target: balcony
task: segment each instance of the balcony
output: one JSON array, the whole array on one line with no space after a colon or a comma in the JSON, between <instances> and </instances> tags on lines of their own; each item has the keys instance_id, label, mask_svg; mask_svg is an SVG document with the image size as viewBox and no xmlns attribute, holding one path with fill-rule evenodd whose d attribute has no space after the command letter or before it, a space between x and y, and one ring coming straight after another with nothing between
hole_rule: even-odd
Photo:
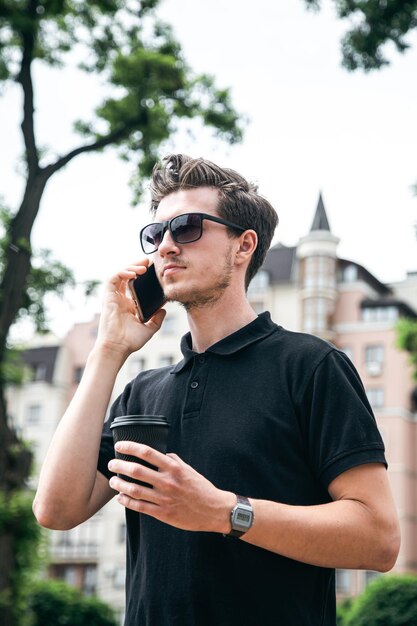
<instances>
[{"instance_id":1,"label":"balcony","mask_svg":"<svg viewBox=\"0 0 417 626\"><path fill-rule=\"evenodd\" d=\"M99 550L99 546L97 542L60 542L58 543L53 543L50 548L50 552L51 560L63 562L74 561L89 561L98 559Z\"/></svg>"},{"instance_id":2,"label":"balcony","mask_svg":"<svg viewBox=\"0 0 417 626\"><path fill-rule=\"evenodd\" d=\"M100 524L96 518L94 518L77 527L67 531L54 531L51 533L50 550L50 554L52 562L72 562L79 561L84 562L97 560L99 554L100 540L99 529L100 531Z\"/></svg>"}]
</instances>

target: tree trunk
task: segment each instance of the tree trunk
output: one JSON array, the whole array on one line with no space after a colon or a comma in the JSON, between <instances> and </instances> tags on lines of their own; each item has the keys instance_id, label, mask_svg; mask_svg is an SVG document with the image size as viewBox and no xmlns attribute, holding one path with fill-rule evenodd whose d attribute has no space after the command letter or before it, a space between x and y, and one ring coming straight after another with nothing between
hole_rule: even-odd
<instances>
[{"instance_id":1,"label":"tree trunk","mask_svg":"<svg viewBox=\"0 0 417 626\"><path fill-rule=\"evenodd\" d=\"M29 179L21 206L16 216L10 224L8 246L5 252L5 265L0 288L0 364L4 363L7 346L7 336L21 305L26 286L27 278L31 268L31 257L30 236L34 221L39 210L40 202L48 177L44 171L39 170L37 175ZM31 452L17 436L8 416L5 395L5 380L0 369L0 491L7 495L18 489L24 488L30 471L32 456ZM17 626L17 621L15 584L16 564L15 559L17 538L12 528L0 528L0 609L2 626Z\"/></svg>"},{"instance_id":2,"label":"tree trunk","mask_svg":"<svg viewBox=\"0 0 417 626\"><path fill-rule=\"evenodd\" d=\"M0 573L0 600L1 622L3 626L17 626L16 619L16 612L14 607L13 588L13 582L10 573L16 570L14 537L8 531L0 533L0 560L1 564Z\"/></svg>"},{"instance_id":3,"label":"tree trunk","mask_svg":"<svg viewBox=\"0 0 417 626\"><path fill-rule=\"evenodd\" d=\"M48 177L43 170L39 170L38 175L30 178L27 184L21 207L10 225L8 246L5 255L5 265L0 290L0 364L4 363L7 346L7 337L11 326L15 319L21 305L26 286L27 279L31 268L31 250L30 241L31 231L40 206L40 202ZM5 397L5 385L4 376L0 374L0 440L2 444L0 448L0 490L7 492L23 486L30 470L30 454L19 441L8 419Z\"/></svg>"},{"instance_id":4,"label":"tree trunk","mask_svg":"<svg viewBox=\"0 0 417 626\"><path fill-rule=\"evenodd\" d=\"M31 233L35 219L38 213L41 199L48 177L44 170L38 170L37 174L29 178L22 203L17 214L13 219L7 234L9 239L7 249L5 253L5 265L0 288L0 362L3 359L8 332L20 308L26 285L27 278L31 268L31 245L30 241Z\"/></svg>"}]
</instances>

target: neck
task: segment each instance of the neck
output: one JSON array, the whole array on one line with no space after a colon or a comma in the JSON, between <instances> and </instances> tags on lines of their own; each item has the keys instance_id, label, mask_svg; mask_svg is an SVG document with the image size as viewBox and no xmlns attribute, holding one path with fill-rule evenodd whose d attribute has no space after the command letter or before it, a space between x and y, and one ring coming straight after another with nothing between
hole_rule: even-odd
<instances>
[{"instance_id":1,"label":"neck","mask_svg":"<svg viewBox=\"0 0 417 626\"><path fill-rule=\"evenodd\" d=\"M245 295L238 297L231 298L224 295L218 301L200 308L193 308L187 312L189 326L192 338L192 344L193 350L199 353L203 352L212 345L250 323L258 316L251 306Z\"/></svg>"}]
</instances>

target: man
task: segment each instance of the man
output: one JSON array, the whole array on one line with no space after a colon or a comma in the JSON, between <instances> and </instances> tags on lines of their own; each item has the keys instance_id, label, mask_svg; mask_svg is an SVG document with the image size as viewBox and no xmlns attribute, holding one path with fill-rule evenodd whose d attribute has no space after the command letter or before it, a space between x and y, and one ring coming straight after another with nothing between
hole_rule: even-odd
<instances>
[{"instance_id":1,"label":"man","mask_svg":"<svg viewBox=\"0 0 417 626\"><path fill-rule=\"evenodd\" d=\"M247 284L262 264L278 219L270 204L241 175L203 160L173 154L155 168L151 186L154 222L141 233L145 251L153 254L156 271L168 299L182 303L187 312L190 331L182 340L183 361L175 365L139 374L116 401L102 433L103 421L116 375L129 354L141 348L163 324L164 312L159 310L147 324L140 323L126 289L128 280L146 271L148 261L136 263L114 276L107 285L97 340L77 392L57 430L41 474L34 510L41 525L66 530L89 518L115 495L127 513L127 591L126 626L329 626L335 624L334 568L359 568L386 571L393 567L399 548L398 523L386 475L383 444L358 376L346 356L328 343L310 335L289 332L273 323L267 313L257 316L246 299ZM126 414L163 414L171 422L167 456L146 446L124 441L117 444L119 451L150 462L157 470L115 459L110 429L113 417ZM117 478L118 472L151 483L153 489Z\"/></svg>"}]
</instances>

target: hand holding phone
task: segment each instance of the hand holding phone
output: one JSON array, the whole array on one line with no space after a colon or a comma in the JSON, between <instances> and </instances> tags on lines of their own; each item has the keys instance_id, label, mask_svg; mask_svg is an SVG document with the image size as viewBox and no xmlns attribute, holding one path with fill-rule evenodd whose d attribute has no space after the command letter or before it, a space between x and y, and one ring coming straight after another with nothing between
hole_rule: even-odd
<instances>
[{"instance_id":1,"label":"hand holding phone","mask_svg":"<svg viewBox=\"0 0 417 626\"><path fill-rule=\"evenodd\" d=\"M137 309L138 317L142 322L146 322L167 302L162 288L157 277L154 264L148 266L147 270L144 274L138 275L133 279L129 280L128 285Z\"/></svg>"}]
</instances>

